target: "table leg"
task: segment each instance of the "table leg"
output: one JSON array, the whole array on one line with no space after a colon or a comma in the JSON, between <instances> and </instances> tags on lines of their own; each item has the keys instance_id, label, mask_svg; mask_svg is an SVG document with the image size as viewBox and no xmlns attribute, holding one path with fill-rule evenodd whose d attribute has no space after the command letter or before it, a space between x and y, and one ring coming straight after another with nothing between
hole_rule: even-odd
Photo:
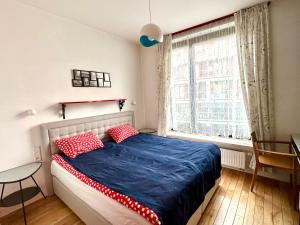
<instances>
[{"instance_id":1,"label":"table leg","mask_svg":"<svg viewBox=\"0 0 300 225\"><path fill-rule=\"evenodd\" d=\"M2 202L4 190L5 184L3 184L1 194L1 200Z\"/></svg>"},{"instance_id":2,"label":"table leg","mask_svg":"<svg viewBox=\"0 0 300 225\"><path fill-rule=\"evenodd\" d=\"M31 177L32 179L41 193L43 196L45 200L46 198L46 197L37 183L33 177L32 175Z\"/></svg>"},{"instance_id":3,"label":"table leg","mask_svg":"<svg viewBox=\"0 0 300 225\"><path fill-rule=\"evenodd\" d=\"M293 177L293 205L295 210L297 210L297 201L298 203L297 198L297 174L298 173L294 172Z\"/></svg>"},{"instance_id":4,"label":"table leg","mask_svg":"<svg viewBox=\"0 0 300 225\"><path fill-rule=\"evenodd\" d=\"M26 216L24 202L23 189L22 188L21 181L19 181L19 183L21 195L22 204L23 214L25 225L27 225Z\"/></svg>"}]
</instances>

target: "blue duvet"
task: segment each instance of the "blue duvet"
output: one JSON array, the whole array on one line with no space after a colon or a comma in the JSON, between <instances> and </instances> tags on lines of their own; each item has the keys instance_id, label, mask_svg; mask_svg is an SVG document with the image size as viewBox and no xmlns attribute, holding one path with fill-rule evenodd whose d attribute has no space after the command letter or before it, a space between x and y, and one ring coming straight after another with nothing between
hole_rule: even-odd
<instances>
[{"instance_id":1,"label":"blue duvet","mask_svg":"<svg viewBox=\"0 0 300 225\"><path fill-rule=\"evenodd\" d=\"M203 201L206 193L214 186L216 179L220 177L221 165L221 161L220 150L216 145L202 142L195 142L161 137L149 134L141 133L118 144L112 141L106 142L104 148L80 155L73 159L69 158L62 153L61 156L77 170L83 173L92 179L108 187L113 190L131 197L137 201L153 210L158 216L163 225L185 225L189 219Z\"/></svg>"}]
</instances>

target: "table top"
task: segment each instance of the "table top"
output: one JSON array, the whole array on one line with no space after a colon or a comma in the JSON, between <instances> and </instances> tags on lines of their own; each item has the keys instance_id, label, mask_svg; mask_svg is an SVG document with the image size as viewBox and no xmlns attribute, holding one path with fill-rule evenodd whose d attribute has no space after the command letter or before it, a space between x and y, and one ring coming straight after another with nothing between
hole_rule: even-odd
<instances>
[{"instance_id":1,"label":"table top","mask_svg":"<svg viewBox=\"0 0 300 225\"><path fill-rule=\"evenodd\" d=\"M38 171L42 164L42 162L34 162L25 165L14 168L4 171L0 172L0 183L12 183L24 180L26 179Z\"/></svg>"},{"instance_id":2,"label":"table top","mask_svg":"<svg viewBox=\"0 0 300 225\"><path fill-rule=\"evenodd\" d=\"M294 142L297 146L298 147L300 148L300 134L294 134L293 133L292 138Z\"/></svg>"}]
</instances>

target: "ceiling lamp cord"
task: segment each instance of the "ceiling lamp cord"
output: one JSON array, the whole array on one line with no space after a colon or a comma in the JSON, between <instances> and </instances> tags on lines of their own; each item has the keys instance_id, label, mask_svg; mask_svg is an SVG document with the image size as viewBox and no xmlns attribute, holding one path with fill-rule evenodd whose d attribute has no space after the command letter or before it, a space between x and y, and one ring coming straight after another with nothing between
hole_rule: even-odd
<instances>
[{"instance_id":1,"label":"ceiling lamp cord","mask_svg":"<svg viewBox=\"0 0 300 225\"><path fill-rule=\"evenodd\" d=\"M150 21L150 25L152 23L152 19L151 10L151 0L149 0L149 11Z\"/></svg>"}]
</instances>

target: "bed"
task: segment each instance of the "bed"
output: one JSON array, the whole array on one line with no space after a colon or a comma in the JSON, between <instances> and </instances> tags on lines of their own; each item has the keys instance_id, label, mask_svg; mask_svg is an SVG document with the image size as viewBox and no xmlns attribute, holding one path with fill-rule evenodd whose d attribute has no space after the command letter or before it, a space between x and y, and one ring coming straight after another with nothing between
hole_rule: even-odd
<instances>
[{"instance_id":1,"label":"bed","mask_svg":"<svg viewBox=\"0 0 300 225\"><path fill-rule=\"evenodd\" d=\"M50 160L53 154L57 155L59 151L52 143L56 139L90 131L95 132L105 143L105 149L85 154L72 160L62 155L58 155L65 162L71 165L75 170L87 175L110 189L131 197L134 203L145 207L158 216L159 220L157 224L180 224L197 225L201 215L216 189L218 185L221 167L219 149L212 144L191 142L174 139L168 139L149 134L140 134L130 138L119 144L110 141L105 134L109 128L128 123L134 126L134 112L123 112L113 114L42 124L43 155L45 171L47 178L47 191L50 195L54 193L68 205L86 224L99 224L108 225L133 224L148 225L152 223L142 216L142 211L138 213L128 206L113 199L104 192L100 192L90 185L77 178L58 161ZM100 174L96 170L91 172L91 168L97 167L103 168ZM186 193L192 193L188 199ZM89 169L84 163L89 162Z\"/></svg>"}]
</instances>

